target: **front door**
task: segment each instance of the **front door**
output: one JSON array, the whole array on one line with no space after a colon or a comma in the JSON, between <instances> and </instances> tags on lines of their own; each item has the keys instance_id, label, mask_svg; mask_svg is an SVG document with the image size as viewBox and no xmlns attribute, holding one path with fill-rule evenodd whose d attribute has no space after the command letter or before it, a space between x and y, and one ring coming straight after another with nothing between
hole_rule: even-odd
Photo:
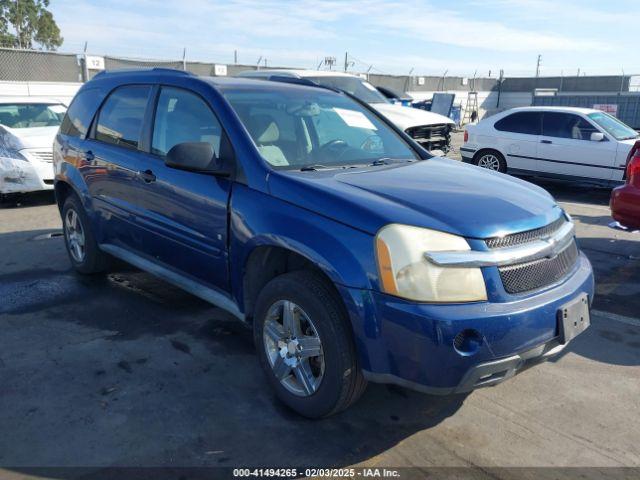
<instances>
[{"instance_id":1,"label":"front door","mask_svg":"<svg viewBox=\"0 0 640 480\"><path fill-rule=\"evenodd\" d=\"M213 147L216 155L221 156L221 144L225 142L220 123L205 100L196 93L180 88L164 86L159 89L149 152L145 156L139 196L142 213L139 221L144 228L143 251L149 256L178 272L223 291L228 291L227 224L227 212L232 182L226 178L167 167L164 162L165 156L173 146L185 142L209 142Z\"/></svg>"},{"instance_id":2,"label":"front door","mask_svg":"<svg viewBox=\"0 0 640 480\"><path fill-rule=\"evenodd\" d=\"M576 114L559 112L543 112L543 130L538 149L541 171L570 179L577 179L584 178L602 180L611 180L616 168L615 164L617 143L608 139L606 134L603 141L591 141L591 134L601 131L585 118Z\"/></svg>"}]
</instances>

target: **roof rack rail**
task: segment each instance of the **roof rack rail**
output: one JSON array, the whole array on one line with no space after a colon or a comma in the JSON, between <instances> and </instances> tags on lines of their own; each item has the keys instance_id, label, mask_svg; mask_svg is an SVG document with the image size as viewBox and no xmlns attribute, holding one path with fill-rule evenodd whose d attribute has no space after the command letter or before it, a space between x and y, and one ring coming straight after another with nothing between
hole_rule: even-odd
<instances>
[{"instance_id":1,"label":"roof rack rail","mask_svg":"<svg viewBox=\"0 0 640 480\"><path fill-rule=\"evenodd\" d=\"M165 73L178 74L186 76L194 76L194 74L188 71L169 68L163 67L142 67L138 68L127 68L108 70L103 70L99 72L92 77L93 79L107 75L132 74L146 72Z\"/></svg>"}]
</instances>

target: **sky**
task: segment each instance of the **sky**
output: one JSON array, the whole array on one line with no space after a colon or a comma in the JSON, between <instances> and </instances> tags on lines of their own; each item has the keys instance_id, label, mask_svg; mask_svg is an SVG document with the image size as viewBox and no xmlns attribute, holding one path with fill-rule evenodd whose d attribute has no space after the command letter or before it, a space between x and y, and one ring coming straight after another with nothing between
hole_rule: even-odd
<instances>
[{"instance_id":1,"label":"sky","mask_svg":"<svg viewBox=\"0 0 640 480\"><path fill-rule=\"evenodd\" d=\"M261 57L270 66L291 66L314 69L326 57L336 57L338 68L343 69L345 52L349 52L350 71L397 74L432 75L496 76L502 68L506 76L526 76L535 74L537 57L541 55L541 75L578 74L599 75L640 74L640 53L637 42L639 30L640 0L474 0L458 1L420 0L301 0L295 1L277 0L51 0L50 7L65 39L61 51L81 52L86 41L89 53L118 55L135 58L180 59L185 48L187 60L232 63L237 50L239 64L256 64Z\"/></svg>"}]
</instances>

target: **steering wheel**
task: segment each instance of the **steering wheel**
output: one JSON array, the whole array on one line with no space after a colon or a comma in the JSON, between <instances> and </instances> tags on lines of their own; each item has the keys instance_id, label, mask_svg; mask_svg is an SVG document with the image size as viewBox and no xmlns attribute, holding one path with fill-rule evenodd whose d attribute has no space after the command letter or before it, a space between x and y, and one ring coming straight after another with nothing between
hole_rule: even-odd
<instances>
[{"instance_id":1,"label":"steering wheel","mask_svg":"<svg viewBox=\"0 0 640 480\"><path fill-rule=\"evenodd\" d=\"M320 150L330 150L338 148L338 147L343 149L347 147L348 147L348 145L344 140L338 139L334 139L325 144L320 147Z\"/></svg>"},{"instance_id":2,"label":"steering wheel","mask_svg":"<svg viewBox=\"0 0 640 480\"><path fill-rule=\"evenodd\" d=\"M335 160L341 159L345 152L349 150L350 148L346 141L339 139L334 139L323 145L318 149L318 153L323 155L328 153L333 155Z\"/></svg>"}]
</instances>

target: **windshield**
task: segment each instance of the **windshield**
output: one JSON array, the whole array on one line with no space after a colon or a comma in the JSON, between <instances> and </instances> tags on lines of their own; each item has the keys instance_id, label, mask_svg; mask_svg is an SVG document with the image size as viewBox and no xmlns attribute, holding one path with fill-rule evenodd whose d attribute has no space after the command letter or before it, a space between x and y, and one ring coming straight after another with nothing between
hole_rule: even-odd
<instances>
[{"instance_id":1,"label":"windshield","mask_svg":"<svg viewBox=\"0 0 640 480\"><path fill-rule=\"evenodd\" d=\"M320 76L316 77L308 77L308 79L320 85L339 89L347 92L362 101L368 103L388 103L387 99L372 85L364 80L357 77L337 76L333 77L329 76Z\"/></svg>"},{"instance_id":2,"label":"windshield","mask_svg":"<svg viewBox=\"0 0 640 480\"><path fill-rule=\"evenodd\" d=\"M368 165L375 162L388 163L418 159L416 153L391 129L375 115L346 96L318 88L296 89L283 90L247 89L223 92L252 137L262 157L275 168L292 169L309 169L332 168L354 165Z\"/></svg>"},{"instance_id":3,"label":"windshield","mask_svg":"<svg viewBox=\"0 0 640 480\"><path fill-rule=\"evenodd\" d=\"M638 137L639 135L636 131L609 114L602 112L598 112L589 114L588 117L617 140L633 139Z\"/></svg>"},{"instance_id":4,"label":"windshield","mask_svg":"<svg viewBox=\"0 0 640 480\"><path fill-rule=\"evenodd\" d=\"M56 126L60 125L66 111L66 107L62 104L30 103L25 103L21 104L0 104L0 124L13 129Z\"/></svg>"}]
</instances>

